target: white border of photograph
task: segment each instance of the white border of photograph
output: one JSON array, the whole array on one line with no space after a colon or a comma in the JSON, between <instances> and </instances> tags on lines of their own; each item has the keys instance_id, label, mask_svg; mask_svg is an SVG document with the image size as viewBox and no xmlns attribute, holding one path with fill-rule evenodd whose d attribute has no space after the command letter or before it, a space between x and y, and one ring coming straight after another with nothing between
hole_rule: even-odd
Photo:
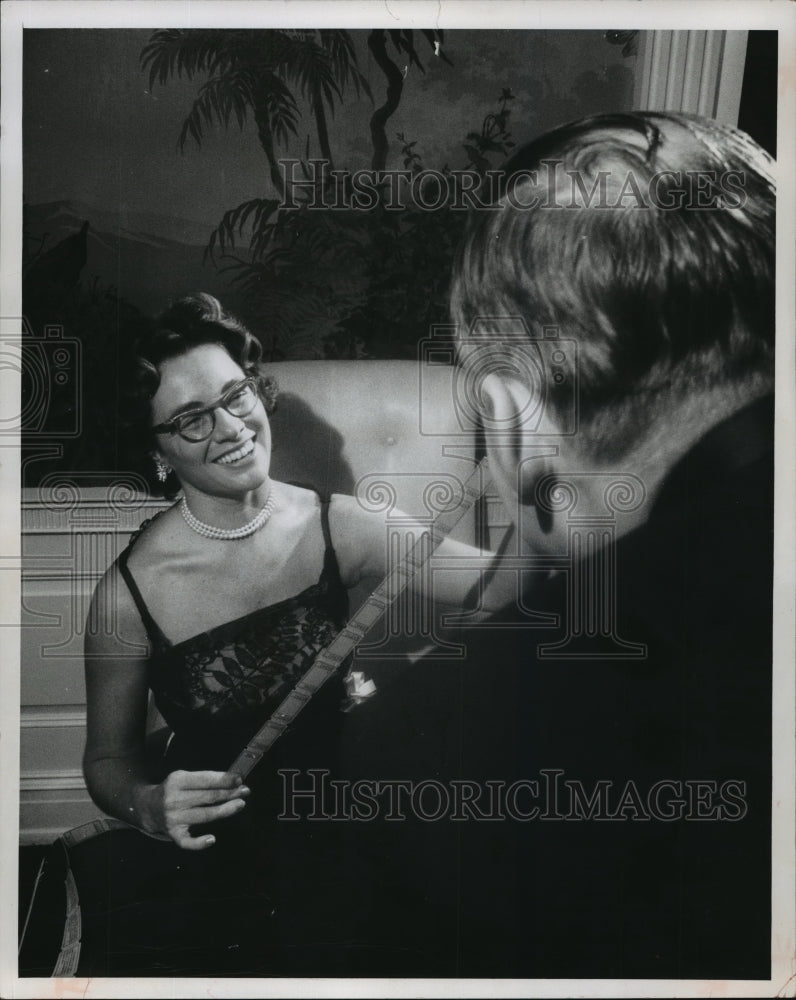
<instances>
[{"instance_id":1,"label":"white border of photograph","mask_svg":"<svg viewBox=\"0 0 796 1000\"><path fill-rule=\"evenodd\" d=\"M796 996L796 881L794 877L794 596L796 589L794 570L794 423L794 268L796 73L796 5L783 1L719 0L608 0L599 4L582 0L515 0L420 2L413 0L304 2L300 0L198 0L183 2L139 0L6 0L2 5L2 109L0 267L0 318L21 316L22 149L22 28L292 27L330 24L351 29L376 26L412 28L637 29L644 31L638 55L635 103L639 108L688 110L736 123L748 29L779 30L776 510L774 622L774 724L772 978L768 981L616 980L236 980L156 979L94 980L18 979L16 975L19 773L20 482L18 445L4 441L0 450L0 610L3 694L0 716L0 994L4 997L133 997L396 996L693 997ZM0 389L19 398L19 386L7 370L0 370ZM4 413L16 405L6 399Z\"/></svg>"}]
</instances>

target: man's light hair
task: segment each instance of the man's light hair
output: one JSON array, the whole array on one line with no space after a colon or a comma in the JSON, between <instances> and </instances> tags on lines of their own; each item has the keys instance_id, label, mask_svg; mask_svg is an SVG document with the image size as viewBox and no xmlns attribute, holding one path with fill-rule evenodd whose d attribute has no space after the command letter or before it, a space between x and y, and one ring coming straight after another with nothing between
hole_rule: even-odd
<instances>
[{"instance_id":1,"label":"man's light hair","mask_svg":"<svg viewBox=\"0 0 796 1000\"><path fill-rule=\"evenodd\" d=\"M671 406L672 400L692 392L725 387L735 393L773 383L775 198L774 167L770 157L744 133L697 116L648 112L598 116L555 129L526 146L505 166L498 208L474 213L453 271L451 314L462 338L461 358L467 364L467 333L482 316L521 316L533 332L552 326L578 345L580 441L594 457L611 458L627 452L651 424ZM551 381L546 404L555 418L557 409L571 404Z\"/></svg>"}]
</instances>

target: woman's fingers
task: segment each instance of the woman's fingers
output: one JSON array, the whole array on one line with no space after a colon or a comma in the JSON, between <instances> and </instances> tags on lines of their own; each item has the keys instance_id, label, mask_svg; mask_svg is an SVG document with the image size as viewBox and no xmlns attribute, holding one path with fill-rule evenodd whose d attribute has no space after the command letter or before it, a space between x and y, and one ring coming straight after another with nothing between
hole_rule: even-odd
<instances>
[{"instance_id":1,"label":"woman's fingers","mask_svg":"<svg viewBox=\"0 0 796 1000\"><path fill-rule=\"evenodd\" d=\"M187 850L203 850L207 849L215 844L215 837L211 835L204 835L197 837L192 836L188 825L181 825L173 830L172 837L173 841L180 847Z\"/></svg>"},{"instance_id":2,"label":"woman's fingers","mask_svg":"<svg viewBox=\"0 0 796 1000\"><path fill-rule=\"evenodd\" d=\"M190 831L191 826L203 825L224 819L236 814L246 805L242 799L235 799L217 806L193 808L183 810L169 817L169 835L180 847L196 850L206 849L215 843L215 838L211 835L193 836Z\"/></svg>"},{"instance_id":3,"label":"woman's fingers","mask_svg":"<svg viewBox=\"0 0 796 1000\"><path fill-rule=\"evenodd\" d=\"M202 771L175 771L168 776L162 786L164 819L169 836L183 849L200 850L210 847L216 841L211 835L193 836L190 831L191 826L210 823L232 816L245 806L245 797L251 792L242 782L239 776L224 772Z\"/></svg>"},{"instance_id":4,"label":"woman's fingers","mask_svg":"<svg viewBox=\"0 0 796 1000\"><path fill-rule=\"evenodd\" d=\"M193 772L183 771L175 771L170 774L163 783L164 804L167 810L219 803L249 795L249 789L243 785L239 776L224 772L202 771Z\"/></svg>"},{"instance_id":5,"label":"woman's fingers","mask_svg":"<svg viewBox=\"0 0 796 1000\"><path fill-rule=\"evenodd\" d=\"M184 811L180 818L180 822L186 822L190 825L204 824L227 818L241 811L245 806L245 802L241 799L235 799L228 802L213 806L201 807L196 807Z\"/></svg>"},{"instance_id":6,"label":"woman's fingers","mask_svg":"<svg viewBox=\"0 0 796 1000\"><path fill-rule=\"evenodd\" d=\"M233 789L242 785L242 780L240 776L229 772L207 771L187 771L177 770L170 773L166 779L163 785L188 789Z\"/></svg>"},{"instance_id":7,"label":"woman's fingers","mask_svg":"<svg viewBox=\"0 0 796 1000\"><path fill-rule=\"evenodd\" d=\"M192 808L196 806L204 806L218 804L237 799L245 799L250 793L250 789L246 785L233 789L195 789L167 792L165 799L167 808Z\"/></svg>"}]
</instances>

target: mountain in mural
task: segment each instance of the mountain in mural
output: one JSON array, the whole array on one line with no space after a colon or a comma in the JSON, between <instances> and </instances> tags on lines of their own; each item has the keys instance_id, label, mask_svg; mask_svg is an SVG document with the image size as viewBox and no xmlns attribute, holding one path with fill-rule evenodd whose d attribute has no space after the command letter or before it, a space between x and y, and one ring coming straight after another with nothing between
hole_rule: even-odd
<instances>
[{"instance_id":1,"label":"mountain in mural","mask_svg":"<svg viewBox=\"0 0 796 1000\"><path fill-rule=\"evenodd\" d=\"M118 295L148 314L158 312L172 299L200 290L208 291L218 296L233 310L240 308L239 296L226 277L209 262L203 262L204 250L213 227L185 219L151 213L127 211L123 206L117 211L80 202L66 200L25 206L25 232L28 260L41 257L69 237L80 233L87 221L86 258L82 273L82 283L95 283L116 289Z\"/></svg>"}]
</instances>

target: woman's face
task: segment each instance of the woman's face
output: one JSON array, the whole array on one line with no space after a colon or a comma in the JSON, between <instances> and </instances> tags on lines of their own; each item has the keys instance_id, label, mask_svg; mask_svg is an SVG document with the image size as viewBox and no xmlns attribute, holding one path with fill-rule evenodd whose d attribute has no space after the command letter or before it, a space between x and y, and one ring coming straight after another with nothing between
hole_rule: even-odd
<instances>
[{"instance_id":1,"label":"woman's face","mask_svg":"<svg viewBox=\"0 0 796 1000\"><path fill-rule=\"evenodd\" d=\"M259 399L251 413L242 417L233 416L220 406L214 411L215 426L211 435L201 442L189 442L176 433L155 434L157 454L175 471L185 491L196 490L211 496L237 498L261 486L267 478L270 464L271 442L269 423L262 403ZM213 344L194 347L185 354L163 362L160 367L160 384L151 404L152 426L167 422L184 411L202 408L213 403L246 375L223 346Z\"/></svg>"}]
</instances>

